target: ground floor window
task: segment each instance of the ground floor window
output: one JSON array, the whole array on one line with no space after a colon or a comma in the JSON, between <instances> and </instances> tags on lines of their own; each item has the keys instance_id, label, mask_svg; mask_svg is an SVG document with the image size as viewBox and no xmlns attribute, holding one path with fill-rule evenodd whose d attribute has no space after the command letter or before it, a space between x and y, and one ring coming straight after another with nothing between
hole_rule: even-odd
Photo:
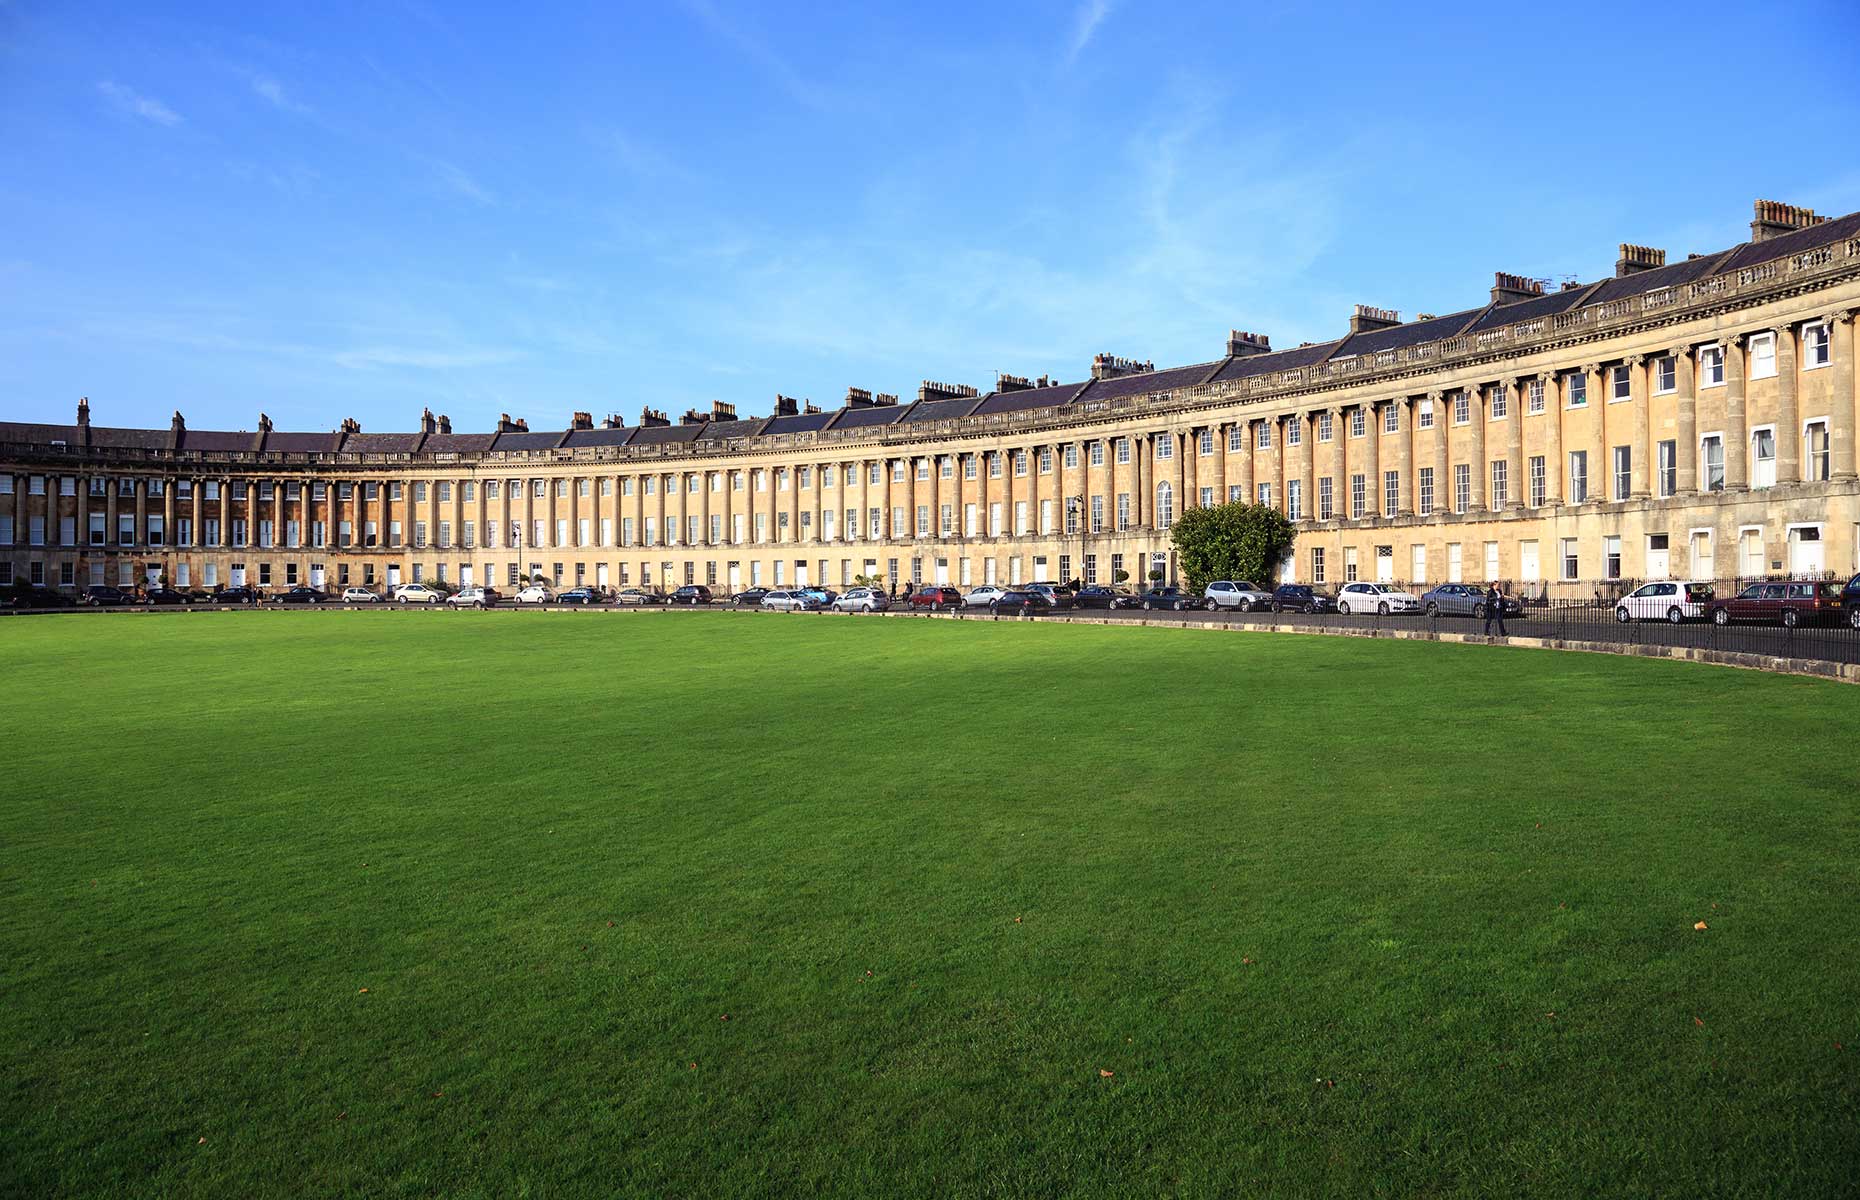
<instances>
[{"instance_id":1,"label":"ground floor window","mask_svg":"<svg viewBox=\"0 0 1860 1200\"><path fill-rule=\"evenodd\" d=\"M1084 557L1084 583L1089 584L1096 584L1098 580L1097 571L1097 555L1088 553Z\"/></svg>"},{"instance_id":2,"label":"ground floor window","mask_svg":"<svg viewBox=\"0 0 1860 1200\"><path fill-rule=\"evenodd\" d=\"M1311 572L1312 582L1316 584L1326 583L1325 549L1321 547L1313 547L1311 551Z\"/></svg>"},{"instance_id":3,"label":"ground floor window","mask_svg":"<svg viewBox=\"0 0 1860 1200\"><path fill-rule=\"evenodd\" d=\"M1578 540L1574 538L1564 538L1561 543L1562 578L1566 581L1574 581L1580 578L1579 567Z\"/></svg>"},{"instance_id":4,"label":"ground floor window","mask_svg":"<svg viewBox=\"0 0 1860 1200\"><path fill-rule=\"evenodd\" d=\"M1344 552L1344 582L1356 582L1358 578L1357 550L1353 547L1345 547Z\"/></svg>"}]
</instances>

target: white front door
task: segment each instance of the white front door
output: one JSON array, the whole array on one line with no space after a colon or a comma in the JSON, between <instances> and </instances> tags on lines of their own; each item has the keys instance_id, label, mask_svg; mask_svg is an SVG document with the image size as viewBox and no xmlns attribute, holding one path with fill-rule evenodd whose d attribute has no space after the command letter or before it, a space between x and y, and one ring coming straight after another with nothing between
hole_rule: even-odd
<instances>
[{"instance_id":1,"label":"white front door","mask_svg":"<svg viewBox=\"0 0 1860 1200\"><path fill-rule=\"evenodd\" d=\"M1791 574L1798 577L1819 576L1825 572L1824 546L1819 525L1791 528L1788 532L1789 548L1789 567Z\"/></svg>"},{"instance_id":2,"label":"white front door","mask_svg":"<svg viewBox=\"0 0 1860 1200\"><path fill-rule=\"evenodd\" d=\"M597 586L604 589L610 586L610 573L609 564L601 563L596 565L596 580ZM733 574L736 569L732 567Z\"/></svg>"},{"instance_id":3,"label":"white front door","mask_svg":"<svg viewBox=\"0 0 1860 1200\"><path fill-rule=\"evenodd\" d=\"M934 571L935 577L935 583L939 585L946 585L950 583L948 558L936 558Z\"/></svg>"},{"instance_id":4,"label":"white front door","mask_svg":"<svg viewBox=\"0 0 1860 1200\"><path fill-rule=\"evenodd\" d=\"M1460 543L1448 543L1448 582L1462 582L1462 547Z\"/></svg>"},{"instance_id":5,"label":"white front door","mask_svg":"<svg viewBox=\"0 0 1860 1200\"><path fill-rule=\"evenodd\" d=\"M1389 546L1379 546L1376 550L1376 579L1378 583L1388 584L1393 582L1393 548Z\"/></svg>"},{"instance_id":6,"label":"white front door","mask_svg":"<svg viewBox=\"0 0 1860 1200\"><path fill-rule=\"evenodd\" d=\"M1670 574L1669 563L1669 551L1665 548L1654 549L1650 547L1646 555L1646 576L1650 578L1664 578Z\"/></svg>"},{"instance_id":7,"label":"white front door","mask_svg":"<svg viewBox=\"0 0 1860 1200\"><path fill-rule=\"evenodd\" d=\"M401 568L397 565L390 565L387 569L386 573L387 587L392 588L401 585Z\"/></svg>"},{"instance_id":8,"label":"white front door","mask_svg":"<svg viewBox=\"0 0 1860 1200\"><path fill-rule=\"evenodd\" d=\"M1427 577L1426 554L1426 548L1424 544L1416 544L1411 546L1411 577L1410 582L1418 584L1426 581Z\"/></svg>"},{"instance_id":9,"label":"white front door","mask_svg":"<svg viewBox=\"0 0 1860 1200\"><path fill-rule=\"evenodd\" d=\"M1535 582L1541 579L1538 544L1535 540L1520 542L1520 577L1523 581Z\"/></svg>"},{"instance_id":10,"label":"white front door","mask_svg":"<svg viewBox=\"0 0 1860 1200\"><path fill-rule=\"evenodd\" d=\"M805 588L809 582L808 563L804 560L797 560L795 567L795 586Z\"/></svg>"},{"instance_id":11,"label":"white front door","mask_svg":"<svg viewBox=\"0 0 1860 1200\"><path fill-rule=\"evenodd\" d=\"M246 570L241 566L235 566L229 570L229 587L241 587L245 586Z\"/></svg>"},{"instance_id":12,"label":"white front door","mask_svg":"<svg viewBox=\"0 0 1860 1200\"><path fill-rule=\"evenodd\" d=\"M321 591L325 584L326 570L320 566L314 566L310 572L310 586ZM469 583L468 577L463 581Z\"/></svg>"},{"instance_id":13,"label":"white front door","mask_svg":"<svg viewBox=\"0 0 1860 1200\"><path fill-rule=\"evenodd\" d=\"M742 573L740 563L730 562L727 568L728 585L732 592L742 591L741 579Z\"/></svg>"},{"instance_id":14,"label":"white front door","mask_svg":"<svg viewBox=\"0 0 1860 1200\"><path fill-rule=\"evenodd\" d=\"M145 564L145 584L152 586L160 582L161 568L160 564Z\"/></svg>"},{"instance_id":15,"label":"white front door","mask_svg":"<svg viewBox=\"0 0 1860 1200\"><path fill-rule=\"evenodd\" d=\"M459 583L460 588L473 586L474 582L473 566L469 564L461 564L459 570ZM315 586L321 587L321 570L313 573L317 578L312 579Z\"/></svg>"}]
</instances>

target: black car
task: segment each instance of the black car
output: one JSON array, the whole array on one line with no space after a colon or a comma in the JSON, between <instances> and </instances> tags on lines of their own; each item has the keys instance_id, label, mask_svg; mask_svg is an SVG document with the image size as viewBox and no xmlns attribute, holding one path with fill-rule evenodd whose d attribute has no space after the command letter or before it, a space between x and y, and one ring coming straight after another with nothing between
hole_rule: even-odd
<instances>
[{"instance_id":1,"label":"black car","mask_svg":"<svg viewBox=\"0 0 1860 1200\"><path fill-rule=\"evenodd\" d=\"M157 586L147 589L141 601L148 606L167 605L185 605L193 602L187 593L169 588Z\"/></svg>"},{"instance_id":2,"label":"black car","mask_svg":"<svg viewBox=\"0 0 1860 1200\"><path fill-rule=\"evenodd\" d=\"M598 588L589 586L578 586L557 594L554 602L558 604L581 605L596 605L604 603L605 599Z\"/></svg>"},{"instance_id":3,"label":"black car","mask_svg":"<svg viewBox=\"0 0 1860 1200\"><path fill-rule=\"evenodd\" d=\"M1074 598L1075 606L1079 608L1092 608L1109 609L1123 606L1120 601L1134 598L1127 589L1101 585L1088 585L1079 589Z\"/></svg>"},{"instance_id":4,"label":"black car","mask_svg":"<svg viewBox=\"0 0 1860 1200\"><path fill-rule=\"evenodd\" d=\"M68 607L79 602L77 598L68 593L49 587L31 585L19 579L11 587L0 593L0 607L18 610L23 609Z\"/></svg>"},{"instance_id":5,"label":"black car","mask_svg":"<svg viewBox=\"0 0 1860 1200\"><path fill-rule=\"evenodd\" d=\"M1153 587L1136 598L1134 605L1126 605L1122 607L1138 607L1145 610L1158 609L1176 611L1189 607L1199 607L1200 603L1197 597L1177 586L1160 586Z\"/></svg>"},{"instance_id":6,"label":"black car","mask_svg":"<svg viewBox=\"0 0 1860 1200\"><path fill-rule=\"evenodd\" d=\"M1316 590L1308 585L1282 584L1275 589L1270 607L1274 613L1288 610L1305 613L1320 613L1337 611L1334 597Z\"/></svg>"},{"instance_id":7,"label":"black car","mask_svg":"<svg viewBox=\"0 0 1860 1200\"><path fill-rule=\"evenodd\" d=\"M989 602L989 609L998 614L1016 614L1037 615L1051 610L1053 604L1045 595L1037 591L1022 589L1012 589L1002 593Z\"/></svg>"},{"instance_id":8,"label":"black car","mask_svg":"<svg viewBox=\"0 0 1860 1200\"><path fill-rule=\"evenodd\" d=\"M673 592L668 603L675 605L709 605L712 601L712 594L706 585L686 585Z\"/></svg>"},{"instance_id":9,"label":"black car","mask_svg":"<svg viewBox=\"0 0 1860 1200\"><path fill-rule=\"evenodd\" d=\"M84 591L80 603L90 606L110 606L130 603L131 597L120 588L104 585L91 585Z\"/></svg>"},{"instance_id":10,"label":"black car","mask_svg":"<svg viewBox=\"0 0 1860 1200\"><path fill-rule=\"evenodd\" d=\"M236 604L249 605L258 603L262 598L260 594L255 588L241 585L223 588L216 592L211 599L211 603L226 605Z\"/></svg>"},{"instance_id":11,"label":"black car","mask_svg":"<svg viewBox=\"0 0 1860 1200\"><path fill-rule=\"evenodd\" d=\"M318 604L328 602L330 597L316 588L305 585L300 585L291 588L277 599L280 604Z\"/></svg>"},{"instance_id":12,"label":"black car","mask_svg":"<svg viewBox=\"0 0 1860 1200\"><path fill-rule=\"evenodd\" d=\"M735 594L731 599L736 606L755 607L759 605L770 589L755 587Z\"/></svg>"},{"instance_id":13,"label":"black car","mask_svg":"<svg viewBox=\"0 0 1860 1200\"><path fill-rule=\"evenodd\" d=\"M1843 615L1850 628L1860 630L1860 574L1856 574L1847 581L1840 594L1839 598Z\"/></svg>"}]
</instances>

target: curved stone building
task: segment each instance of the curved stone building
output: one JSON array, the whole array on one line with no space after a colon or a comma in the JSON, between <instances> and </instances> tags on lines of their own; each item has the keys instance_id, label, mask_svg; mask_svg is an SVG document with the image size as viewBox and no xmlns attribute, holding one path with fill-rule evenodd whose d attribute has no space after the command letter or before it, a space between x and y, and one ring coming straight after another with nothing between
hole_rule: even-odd
<instances>
[{"instance_id":1,"label":"curved stone building","mask_svg":"<svg viewBox=\"0 0 1860 1200\"><path fill-rule=\"evenodd\" d=\"M1166 369L1101 354L1080 383L1000 377L992 390L925 382L910 403L854 389L833 412L778 397L773 416L738 419L727 404L672 420L648 408L637 426L573 413L565 429L540 431L506 418L494 432L457 433L429 412L415 433L369 433L349 419L331 433L209 430L94 426L82 401L73 426L0 422L0 585L142 584L164 574L175 587L387 585L433 578L507 586L520 574L609 586L844 584L859 574L951 584L1175 575L1168 528L1183 509L1242 497L1281 506L1300 528L1283 576L1305 582L1499 580L1532 594L1592 596L1643 578L1845 574L1860 565L1854 316L1860 305L1860 213L1830 220L1796 207L1760 200L1747 243L1670 264L1661 250L1623 244L1614 277L1556 288L1502 272L1481 306L1413 319L1361 305L1335 340L1274 351L1265 336L1236 332L1209 362Z\"/></svg>"}]
</instances>

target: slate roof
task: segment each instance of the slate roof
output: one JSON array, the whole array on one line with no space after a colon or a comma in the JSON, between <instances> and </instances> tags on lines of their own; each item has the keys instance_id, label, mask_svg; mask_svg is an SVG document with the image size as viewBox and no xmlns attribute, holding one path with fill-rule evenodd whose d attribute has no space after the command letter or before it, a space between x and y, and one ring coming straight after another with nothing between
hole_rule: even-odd
<instances>
[{"instance_id":1,"label":"slate roof","mask_svg":"<svg viewBox=\"0 0 1860 1200\"><path fill-rule=\"evenodd\" d=\"M436 433L428 436L421 448L428 453L473 453L490 450L498 435L491 433L456 433L450 434Z\"/></svg>"},{"instance_id":2,"label":"slate roof","mask_svg":"<svg viewBox=\"0 0 1860 1200\"><path fill-rule=\"evenodd\" d=\"M1576 304L1593 284L1582 284L1573 288L1551 292L1525 301L1489 307L1485 312L1466 332L1476 332L1492 328L1545 317L1563 312Z\"/></svg>"},{"instance_id":3,"label":"slate roof","mask_svg":"<svg viewBox=\"0 0 1860 1200\"><path fill-rule=\"evenodd\" d=\"M1425 342L1453 336L1461 332L1486 310L1482 307L1440 316L1424 321L1414 321L1402 325L1351 335L1339 349L1344 356L1374 353L1404 348Z\"/></svg>"},{"instance_id":4,"label":"slate roof","mask_svg":"<svg viewBox=\"0 0 1860 1200\"><path fill-rule=\"evenodd\" d=\"M1720 265L1732 251L1722 251L1715 253L1622 277L1605 279L1589 298L1586 304L1600 304L1663 287L1682 285L1722 270Z\"/></svg>"},{"instance_id":5,"label":"slate roof","mask_svg":"<svg viewBox=\"0 0 1860 1200\"><path fill-rule=\"evenodd\" d=\"M1092 401L1103 399L1163 392L1204 382L1225 364L1225 359L1199 364L1117 377L1093 382L1088 395Z\"/></svg>"},{"instance_id":6,"label":"slate roof","mask_svg":"<svg viewBox=\"0 0 1860 1200\"><path fill-rule=\"evenodd\" d=\"M1227 360L1213 376L1214 381L1248 378L1281 370L1295 369L1324 361L1332 355L1345 339L1337 339L1329 342L1314 344L1266 354L1238 357Z\"/></svg>"},{"instance_id":7,"label":"slate roof","mask_svg":"<svg viewBox=\"0 0 1860 1200\"><path fill-rule=\"evenodd\" d=\"M816 431L825 427L833 418L835 414L827 412L804 414L771 418L767 425L762 431L763 435L778 434L790 434Z\"/></svg>"},{"instance_id":8,"label":"slate roof","mask_svg":"<svg viewBox=\"0 0 1860 1200\"><path fill-rule=\"evenodd\" d=\"M167 429L155 430L102 427L93 425L91 429L91 444L99 447L154 449L166 449L170 443L171 431Z\"/></svg>"},{"instance_id":9,"label":"slate roof","mask_svg":"<svg viewBox=\"0 0 1860 1200\"><path fill-rule=\"evenodd\" d=\"M980 397L965 397L952 399L917 402L908 409L904 421L911 422L956 418L969 415L980 403Z\"/></svg>"},{"instance_id":10,"label":"slate roof","mask_svg":"<svg viewBox=\"0 0 1860 1200\"><path fill-rule=\"evenodd\" d=\"M60 440L74 446L81 442L81 433L78 426L14 422L0 422L0 441L44 445Z\"/></svg>"},{"instance_id":11,"label":"slate roof","mask_svg":"<svg viewBox=\"0 0 1860 1200\"><path fill-rule=\"evenodd\" d=\"M554 448L563 438L563 431L531 431L529 432L506 432L497 434L492 448L499 452L536 451Z\"/></svg>"},{"instance_id":12,"label":"slate roof","mask_svg":"<svg viewBox=\"0 0 1860 1200\"><path fill-rule=\"evenodd\" d=\"M1726 259L1715 268L1719 272L1737 270L1791 256L1860 235L1860 211L1805 229L1799 230L1761 242L1746 242L1730 251Z\"/></svg>"},{"instance_id":13,"label":"slate roof","mask_svg":"<svg viewBox=\"0 0 1860 1200\"><path fill-rule=\"evenodd\" d=\"M349 434L343 446L345 452L370 454L377 453L410 453L418 447L423 435L419 433L363 433Z\"/></svg>"},{"instance_id":14,"label":"slate roof","mask_svg":"<svg viewBox=\"0 0 1860 1200\"><path fill-rule=\"evenodd\" d=\"M562 446L569 448L608 447L617 447L627 445L639 427L621 427L619 428L600 428L571 431Z\"/></svg>"},{"instance_id":15,"label":"slate roof","mask_svg":"<svg viewBox=\"0 0 1860 1200\"><path fill-rule=\"evenodd\" d=\"M764 417L755 417L736 420L706 423L698 440L723 440L743 438L755 435L770 418Z\"/></svg>"},{"instance_id":16,"label":"slate roof","mask_svg":"<svg viewBox=\"0 0 1860 1200\"><path fill-rule=\"evenodd\" d=\"M335 453L342 436L337 433L303 433L281 432L273 430L265 439L264 448L267 452L290 453Z\"/></svg>"},{"instance_id":17,"label":"slate roof","mask_svg":"<svg viewBox=\"0 0 1860 1200\"><path fill-rule=\"evenodd\" d=\"M898 404L888 404L862 408L845 408L840 410L831 427L836 430L844 429L877 427L897 422L906 407Z\"/></svg>"},{"instance_id":18,"label":"slate roof","mask_svg":"<svg viewBox=\"0 0 1860 1200\"><path fill-rule=\"evenodd\" d=\"M250 431L188 430L183 431L180 450L207 453L218 453L252 451L257 441L255 432Z\"/></svg>"},{"instance_id":19,"label":"slate roof","mask_svg":"<svg viewBox=\"0 0 1860 1200\"><path fill-rule=\"evenodd\" d=\"M628 444L635 446L685 443L695 441L704 427L698 424L676 424L674 425L639 427Z\"/></svg>"}]
</instances>

